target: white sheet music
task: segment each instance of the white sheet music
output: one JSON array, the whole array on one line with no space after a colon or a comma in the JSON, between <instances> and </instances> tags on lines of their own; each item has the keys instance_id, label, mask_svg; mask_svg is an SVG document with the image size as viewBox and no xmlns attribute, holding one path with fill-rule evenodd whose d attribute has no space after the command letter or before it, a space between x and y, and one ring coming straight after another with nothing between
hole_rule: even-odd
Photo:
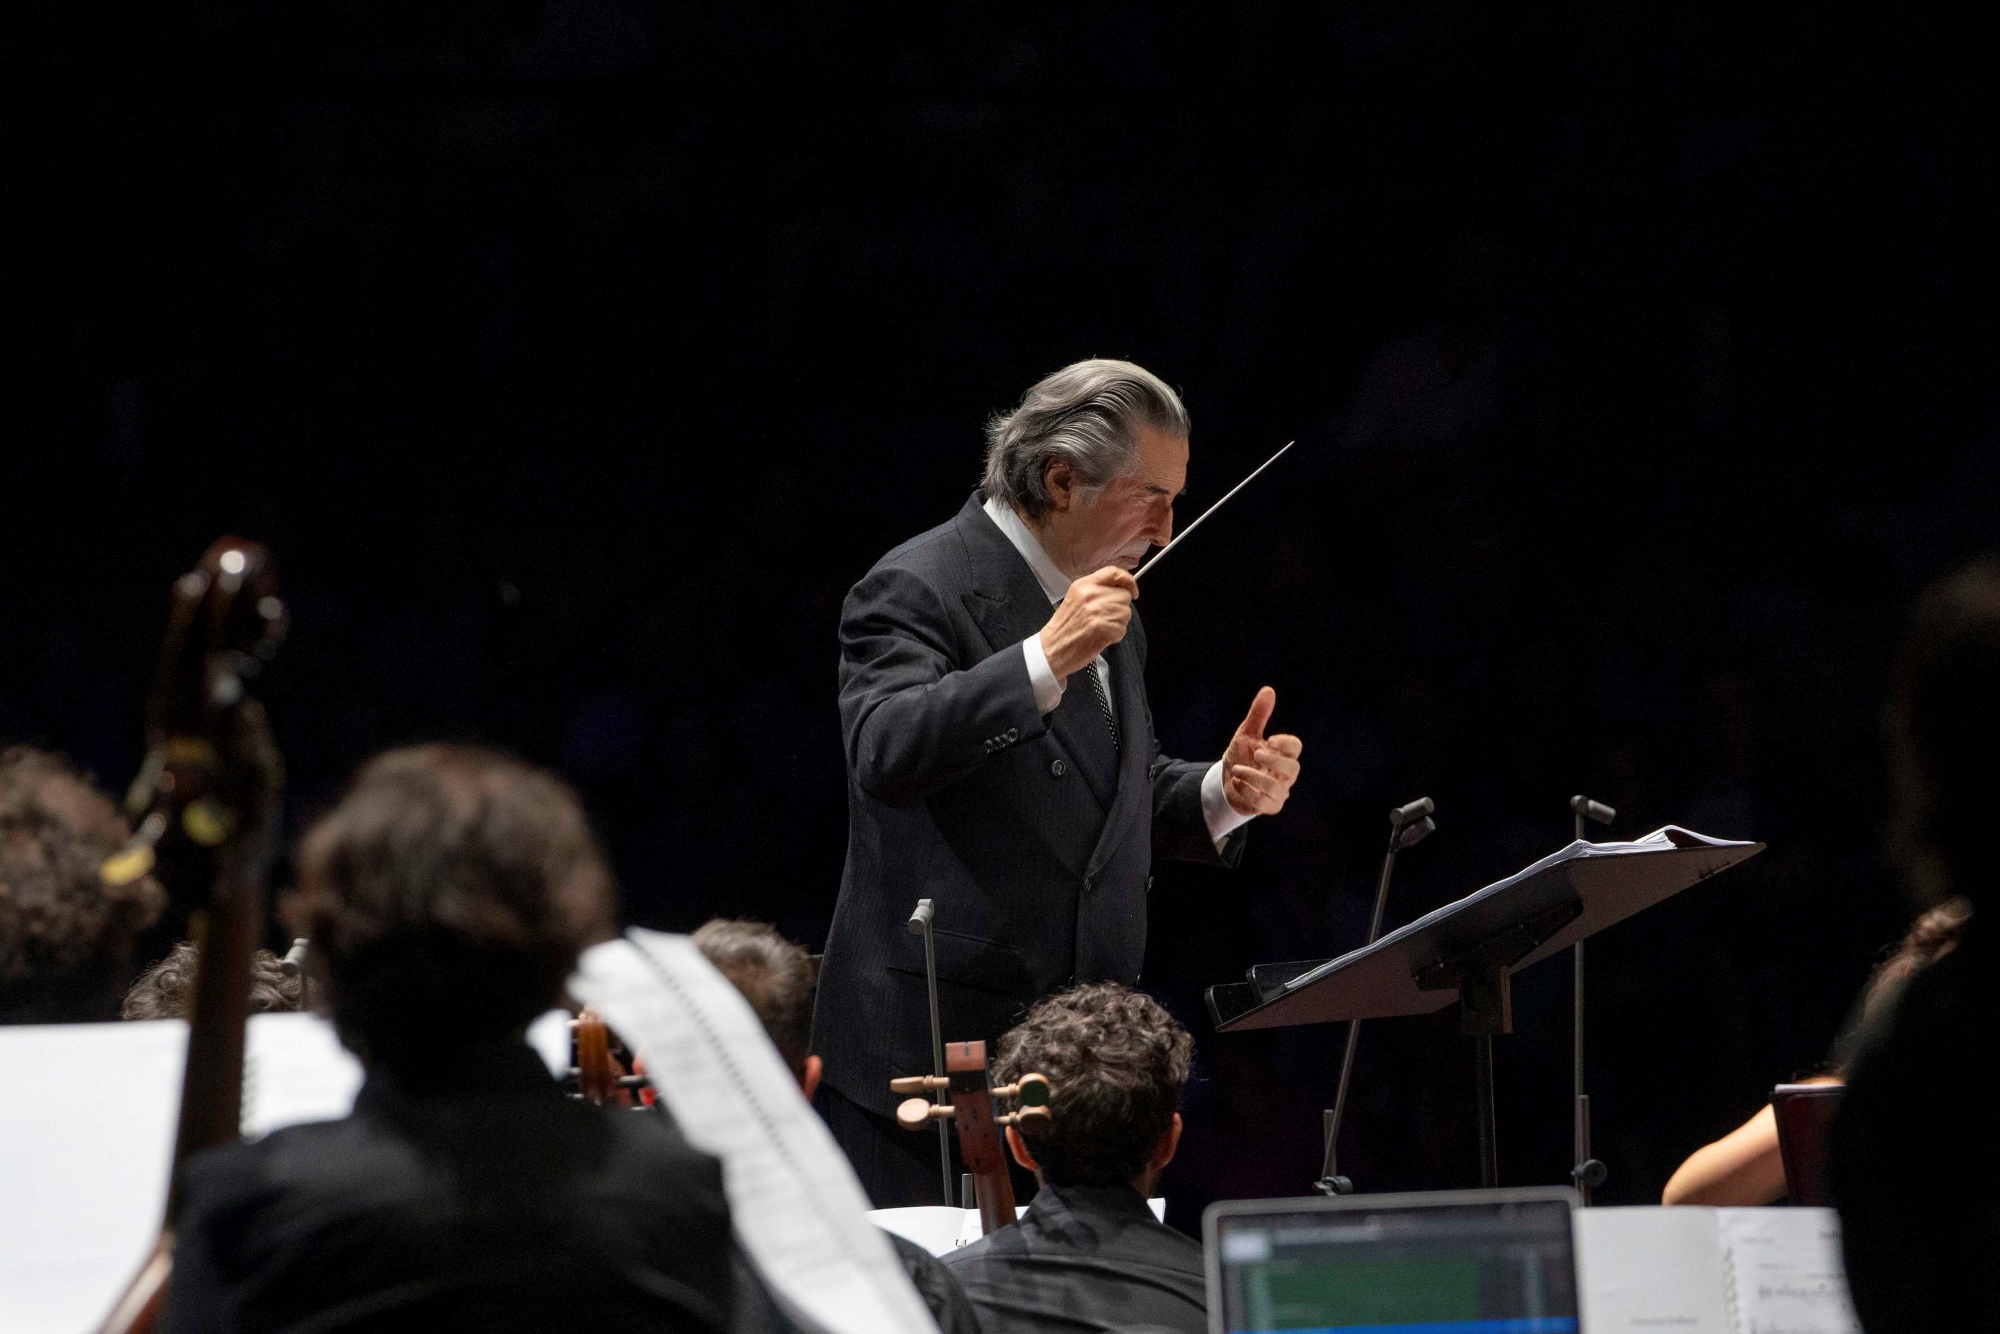
<instances>
[{"instance_id":1,"label":"white sheet music","mask_svg":"<svg viewBox=\"0 0 2000 1334\"><path fill-rule=\"evenodd\" d=\"M162 1221L186 1044L187 1025L179 1021L0 1027L0 1251L0 1329L10 1334L77 1334L95 1327L153 1247ZM321 1019L305 1014L253 1015L246 1038L245 1126L256 1135L285 1125L346 1115L361 1080L360 1068Z\"/></svg>"},{"instance_id":2,"label":"white sheet music","mask_svg":"<svg viewBox=\"0 0 2000 1334\"><path fill-rule=\"evenodd\" d=\"M1845 1280L1838 1215L1829 1209L1812 1208L1718 1209L1718 1227L1733 1270L1735 1304L1740 1334L1861 1334Z\"/></svg>"},{"instance_id":3,"label":"white sheet music","mask_svg":"<svg viewBox=\"0 0 2000 1334\"><path fill-rule=\"evenodd\" d=\"M1584 1326L1594 1334L1671 1331L1675 1334L1860 1334L1845 1282L1837 1214L1819 1208L1763 1208L1641 1207L1586 1209L1575 1214Z\"/></svg>"},{"instance_id":4,"label":"white sheet music","mask_svg":"<svg viewBox=\"0 0 2000 1334\"><path fill-rule=\"evenodd\" d=\"M1713 1211L1704 1209L1634 1208L1598 1208L1579 1210L1574 1214L1584 1328L1595 1334L1663 1334L1732 1334L1725 1289L1722 1247Z\"/></svg>"},{"instance_id":5,"label":"white sheet music","mask_svg":"<svg viewBox=\"0 0 2000 1334\"><path fill-rule=\"evenodd\" d=\"M571 984L571 993L597 1011L642 1056L658 1091L690 1142L723 1160L727 1193L740 1244L789 1316L825 1334L936 1334L936 1326L882 1233L864 1218L868 1202L858 1180L739 993L704 958L686 937L636 930L587 951Z\"/></svg>"}]
</instances>

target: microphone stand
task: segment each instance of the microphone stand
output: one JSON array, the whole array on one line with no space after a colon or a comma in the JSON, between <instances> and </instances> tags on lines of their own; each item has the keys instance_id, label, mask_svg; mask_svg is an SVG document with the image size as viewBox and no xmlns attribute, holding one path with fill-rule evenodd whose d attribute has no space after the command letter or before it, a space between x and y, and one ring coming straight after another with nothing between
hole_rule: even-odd
<instances>
[{"instance_id":1,"label":"microphone stand","mask_svg":"<svg viewBox=\"0 0 2000 1334\"><path fill-rule=\"evenodd\" d=\"M1584 940L1578 940L1573 946L1573 1139L1574 1163L1571 1176L1585 1206L1590 1205L1592 1191L1608 1178L1608 1167L1591 1154L1591 1113L1585 1082L1584 1038L1585 1034L1585 965ZM1587 820L1607 825L1617 816L1614 808L1579 794L1571 799L1576 841L1586 842Z\"/></svg>"},{"instance_id":2,"label":"microphone stand","mask_svg":"<svg viewBox=\"0 0 2000 1334\"><path fill-rule=\"evenodd\" d=\"M1380 934L1391 878L1398 850L1415 845L1435 829L1433 801L1428 796L1391 810L1391 832L1377 887L1366 944L1373 945ZM1315 1189L1328 1196L1354 1194L1352 1179L1337 1173L1336 1155L1337 1139L1344 1113L1357 1048L1361 1020L1350 1020L1333 1109L1323 1111L1324 1150L1321 1176L1315 1183Z\"/></svg>"},{"instance_id":3,"label":"microphone stand","mask_svg":"<svg viewBox=\"0 0 2000 1334\"><path fill-rule=\"evenodd\" d=\"M938 1081L933 1090L934 1102L944 1105L946 1077L941 1030L933 926L935 911L933 900L925 898L919 900L907 924L909 931L922 937L924 948L934 1075ZM948 1207L954 1204L950 1148L950 1134L947 1119L940 1117L935 1121L939 1145L941 1180L944 1202Z\"/></svg>"}]
</instances>

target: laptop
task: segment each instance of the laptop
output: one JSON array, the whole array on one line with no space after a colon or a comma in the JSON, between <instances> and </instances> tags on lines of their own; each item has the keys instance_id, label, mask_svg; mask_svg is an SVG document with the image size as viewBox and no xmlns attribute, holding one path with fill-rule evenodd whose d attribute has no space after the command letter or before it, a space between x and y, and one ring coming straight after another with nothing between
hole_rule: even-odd
<instances>
[{"instance_id":1,"label":"laptop","mask_svg":"<svg viewBox=\"0 0 2000 1334\"><path fill-rule=\"evenodd\" d=\"M1373 1195L1217 1202L1203 1216L1210 1332L1216 1334L1578 1334L1579 1296L1572 1230L1573 1190L1553 1188Z\"/></svg>"}]
</instances>

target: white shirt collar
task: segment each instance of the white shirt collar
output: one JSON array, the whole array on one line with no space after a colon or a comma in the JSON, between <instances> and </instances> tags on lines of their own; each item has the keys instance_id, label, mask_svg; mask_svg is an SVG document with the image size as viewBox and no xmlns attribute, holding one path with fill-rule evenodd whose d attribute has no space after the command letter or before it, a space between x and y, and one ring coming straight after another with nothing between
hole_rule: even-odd
<instances>
[{"instance_id":1,"label":"white shirt collar","mask_svg":"<svg viewBox=\"0 0 2000 1334\"><path fill-rule=\"evenodd\" d=\"M990 495L983 500L982 509L1025 560L1052 604L1060 602L1066 595L1071 580L1056 567L1030 528L1012 508Z\"/></svg>"}]
</instances>

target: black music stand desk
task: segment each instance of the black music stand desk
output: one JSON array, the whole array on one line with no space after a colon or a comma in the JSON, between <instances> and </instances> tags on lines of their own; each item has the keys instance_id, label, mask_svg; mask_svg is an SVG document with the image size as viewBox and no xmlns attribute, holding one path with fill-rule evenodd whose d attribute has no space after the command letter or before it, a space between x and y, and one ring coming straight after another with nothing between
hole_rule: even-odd
<instances>
[{"instance_id":1,"label":"black music stand desk","mask_svg":"<svg viewBox=\"0 0 2000 1334\"><path fill-rule=\"evenodd\" d=\"M1720 840L1668 825L1634 842L1576 842L1514 875L1438 909L1367 946L1334 959L1258 965L1248 970L1246 982L1211 986L1206 999L1219 1033L1430 1013L1462 999L1464 1032L1476 1039L1483 1182L1497 1185L1492 1102L1491 1037L1511 1030L1511 975L1764 850L1761 842Z\"/></svg>"}]
</instances>

